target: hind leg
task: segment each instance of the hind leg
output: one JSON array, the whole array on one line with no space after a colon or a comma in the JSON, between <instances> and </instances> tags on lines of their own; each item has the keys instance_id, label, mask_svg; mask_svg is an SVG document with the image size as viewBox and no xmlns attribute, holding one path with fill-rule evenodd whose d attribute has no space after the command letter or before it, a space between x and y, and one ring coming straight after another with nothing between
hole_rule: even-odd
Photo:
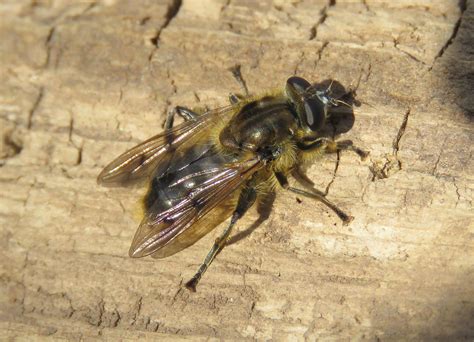
<instances>
[{"instance_id":1,"label":"hind leg","mask_svg":"<svg viewBox=\"0 0 474 342\"><path fill-rule=\"evenodd\" d=\"M214 244L196 273L185 285L187 289L193 292L196 292L196 287L202 276L206 271L217 255L225 246L232 230L236 223L254 203L256 199L256 192L254 188L245 188L240 194L237 205L232 215L230 224L216 240Z\"/></svg>"}]
</instances>

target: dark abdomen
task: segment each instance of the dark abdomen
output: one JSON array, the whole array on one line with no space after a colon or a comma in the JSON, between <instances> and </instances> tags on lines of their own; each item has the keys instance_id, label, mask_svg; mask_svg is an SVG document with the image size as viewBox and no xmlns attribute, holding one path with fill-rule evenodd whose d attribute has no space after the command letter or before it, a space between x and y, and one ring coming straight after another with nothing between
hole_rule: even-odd
<instances>
[{"instance_id":1,"label":"dark abdomen","mask_svg":"<svg viewBox=\"0 0 474 342\"><path fill-rule=\"evenodd\" d=\"M207 171L221 167L227 163L235 161L234 158L217 153L214 147L209 144L197 145L181 153L177 151L168 162L168 167L165 172L160 175L155 175L152 180L149 190L144 199L144 206L146 212L160 213L176 205L189 194L190 190L209 180L209 174Z\"/></svg>"}]
</instances>

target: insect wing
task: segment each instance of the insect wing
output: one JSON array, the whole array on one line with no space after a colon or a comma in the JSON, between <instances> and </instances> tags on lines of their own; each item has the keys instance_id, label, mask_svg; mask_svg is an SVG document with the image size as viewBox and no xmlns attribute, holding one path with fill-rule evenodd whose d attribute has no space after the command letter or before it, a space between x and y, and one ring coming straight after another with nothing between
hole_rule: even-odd
<instances>
[{"instance_id":1,"label":"insect wing","mask_svg":"<svg viewBox=\"0 0 474 342\"><path fill-rule=\"evenodd\" d=\"M155 136L141 143L119 156L102 170L97 179L99 184L110 186L124 186L133 184L142 179L149 176L162 164L169 165L173 155L176 150L186 144L189 144L196 140L202 135L206 134L208 128L212 126L219 119L232 112L233 107L229 106L204 113L195 120L187 121L173 128Z\"/></svg>"},{"instance_id":2,"label":"insect wing","mask_svg":"<svg viewBox=\"0 0 474 342\"><path fill-rule=\"evenodd\" d=\"M225 215L223 219L227 218L229 211L228 204L232 202L231 197L236 196L236 190L258 170L264 165L257 158L209 170L208 180L191 189L177 204L164 212L156 213L151 210L142 221L135 235L129 253L131 257L141 257L153 254L153 257L160 258L172 255L193 244L215 227L216 219L220 214Z\"/></svg>"}]
</instances>

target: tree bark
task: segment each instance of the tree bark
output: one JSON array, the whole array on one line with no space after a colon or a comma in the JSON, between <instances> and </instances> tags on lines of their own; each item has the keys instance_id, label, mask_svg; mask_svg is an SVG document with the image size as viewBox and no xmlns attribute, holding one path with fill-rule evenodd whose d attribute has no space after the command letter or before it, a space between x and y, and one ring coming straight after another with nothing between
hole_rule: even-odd
<instances>
[{"instance_id":1,"label":"tree bark","mask_svg":"<svg viewBox=\"0 0 474 342\"><path fill-rule=\"evenodd\" d=\"M107 338L111 340L144 338L153 339L362 340L472 340L474 336L474 162L474 96L474 1L324 1L166 0L154 2L100 1L88 3L63 1L8 1L0 5L1 74L0 91L0 200L1 264L0 335L2 339L51 337L72 340ZM330 210L305 198L299 204L293 195L279 190L270 212L261 215L254 209L237 224L243 238L223 250L203 278L195 294L181 288L198 267L223 225L185 251L163 260L129 258L127 252L138 222L132 213L143 191L139 189L109 189L96 186L96 175L110 161L131 146L161 131L165 113L175 105L212 108L226 103L229 92L241 92L228 68L240 63L244 79L252 94L283 86L289 76L296 74L317 83L330 78L355 89L360 106L355 108L353 128L341 136L371 152L366 162L347 152L318 159L304 172L327 196L356 218L345 227Z\"/></svg>"}]
</instances>

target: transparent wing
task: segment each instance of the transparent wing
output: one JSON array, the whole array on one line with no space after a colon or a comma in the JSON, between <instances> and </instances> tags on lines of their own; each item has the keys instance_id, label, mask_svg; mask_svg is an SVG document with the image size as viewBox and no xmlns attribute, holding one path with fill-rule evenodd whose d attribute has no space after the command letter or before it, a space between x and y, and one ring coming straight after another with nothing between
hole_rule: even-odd
<instances>
[{"instance_id":1,"label":"transparent wing","mask_svg":"<svg viewBox=\"0 0 474 342\"><path fill-rule=\"evenodd\" d=\"M152 254L157 258L167 257L193 244L215 227L217 223L221 222L225 219L232 208L239 189L255 172L264 165L257 158L208 170L208 179L189 190L185 197L180 199L176 205L163 212L155 212L151 211L145 216L138 229L133 240L129 253L131 257L142 257Z\"/></svg>"},{"instance_id":2,"label":"transparent wing","mask_svg":"<svg viewBox=\"0 0 474 342\"><path fill-rule=\"evenodd\" d=\"M192 224L192 226L187 229L183 230L181 234L177 235L173 241L160 248L151 255L154 258L164 258L174 254L192 245L220 224L229 218L235 208L239 195L239 191L235 191L222 202L209 211L203 218L198 220Z\"/></svg>"},{"instance_id":3,"label":"transparent wing","mask_svg":"<svg viewBox=\"0 0 474 342\"><path fill-rule=\"evenodd\" d=\"M97 179L99 184L110 186L127 186L147 177L161 165L169 165L175 151L185 145L198 141L200 137L208 133L208 129L229 114L233 112L233 107L229 106L209 111L201 115L195 120L187 121L173 128L155 136L143 142L122 154L105 167L99 175Z\"/></svg>"}]
</instances>

